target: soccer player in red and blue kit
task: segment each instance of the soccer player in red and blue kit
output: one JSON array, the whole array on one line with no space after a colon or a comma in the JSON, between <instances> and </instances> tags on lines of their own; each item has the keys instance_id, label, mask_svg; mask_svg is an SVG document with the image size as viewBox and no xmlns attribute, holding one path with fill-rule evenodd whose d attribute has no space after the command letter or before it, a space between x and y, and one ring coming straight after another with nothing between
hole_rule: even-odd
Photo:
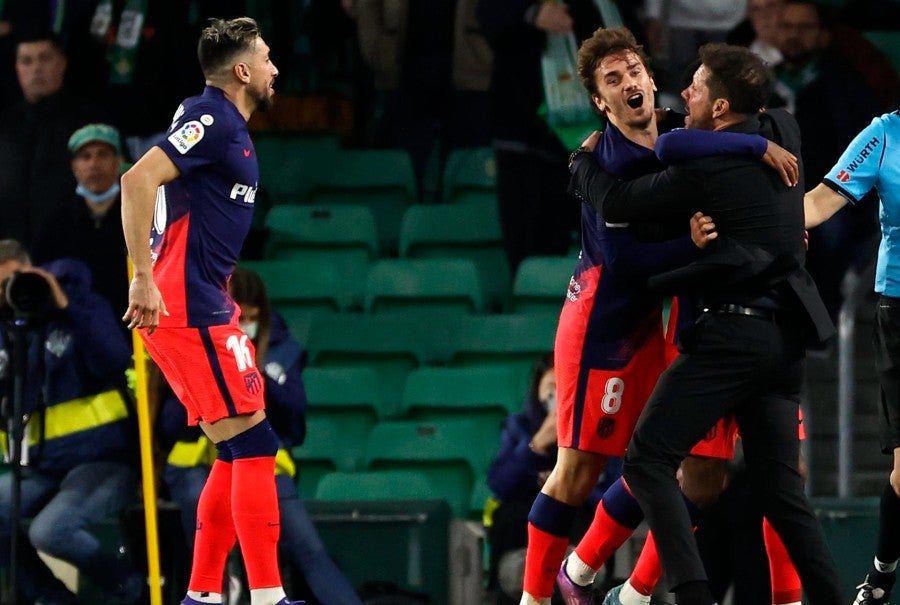
<instances>
[{"instance_id":1,"label":"soccer player in red and blue kit","mask_svg":"<svg viewBox=\"0 0 900 605\"><path fill-rule=\"evenodd\" d=\"M558 403L558 462L531 509L522 605L545 605L549 600L566 548L573 517L606 466L608 456L622 456L643 407L666 363L661 300L646 293L645 277L684 265L697 258L699 250L688 236L659 243L641 243L627 226L609 225L587 205L582 205L582 251L560 317L555 346ZM662 168L653 151L657 136L654 96L655 85L646 67L648 60L628 29L600 29L582 46L591 56L586 76L595 106L611 121L596 151L607 170L622 177L655 172ZM593 529L608 526L603 520L610 514L601 504L585 540L598 541L602 536L591 536ZM597 573L585 567L584 574ZM690 218L686 216L680 234Z\"/></svg>"},{"instance_id":2,"label":"soccer player in red and blue kit","mask_svg":"<svg viewBox=\"0 0 900 605\"><path fill-rule=\"evenodd\" d=\"M531 509L522 605L544 605L550 598L558 572L561 591L568 605L591 603L589 585L603 561L634 531L641 519L641 512L622 481L608 490L585 537L560 572L574 514L596 482L609 457L623 455L647 398L668 362L662 326L662 300L646 291L645 278L689 263L700 255L696 244L683 234L689 215L671 231L673 239L650 244L625 225L610 225L586 204L582 208L582 252L561 313L555 347L558 402L558 462ZM606 170L622 178L659 171L662 167L654 152L658 131L682 125L669 118L658 125L654 108L655 85L646 67L647 58L627 29L599 29L579 50L579 73L596 106L611 122L597 146L597 157ZM692 453L698 457L685 468L686 492L695 501L706 502L720 492L725 468L719 461L733 456L736 427L731 419L720 421L712 435L700 442ZM765 139L712 138L690 131L687 152L701 154L741 152L762 156L766 151ZM648 583L658 580L658 564L652 562L644 572ZM648 234L647 240L660 240L659 232Z\"/></svg>"},{"instance_id":3,"label":"soccer player in red and blue kit","mask_svg":"<svg viewBox=\"0 0 900 605\"><path fill-rule=\"evenodd\" d=\"M291 605L283 589L276 555L280 523L273 469L278 441L264 413L263 379L255 365L253 345L238 325L239 309L228 294L227 284L251 224L258 181L258 162L245 124L254 110L271 106L274 81L278 74L254 19L213 20L203 31L198 46L198 56L207 84L202 94L185 100L176 111L166 139L146 153L122 178L122 214L127 246L135 267L129 291L129 306L123 318L130 328L138 328L148 350L187 409L189 424L199 424L219 452L198 504L197 525L191 577L183 605L221 603L226 557L239 539L248 578L252 605Z\"/></svg>"}]
</instances>

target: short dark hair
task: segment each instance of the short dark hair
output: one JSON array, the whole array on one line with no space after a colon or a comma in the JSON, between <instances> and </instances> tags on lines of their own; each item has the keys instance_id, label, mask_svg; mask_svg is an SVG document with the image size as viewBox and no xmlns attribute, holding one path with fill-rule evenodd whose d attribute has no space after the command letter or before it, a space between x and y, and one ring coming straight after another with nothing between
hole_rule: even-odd
<instances>
[{"instance_id":1,"label":"short dark hair","mask_svg":"<svg viewBox=\"0 0 900 605\"><path fill-rule=\"evenodd\" d=\"M700 47L699 54L701 62L709 72L706 83L710 90L711 98L723 98L728 99L732 112L748 115L756 113L765 107L771 94L773 85L773 76L770 69L760 57L745 47L718 43L710 43Z\"/></svg>"},{"instance_id":2,"label":"short dark hair","mask_svg":"<svg viewBox=\"0 0 900 605\"><path fill-rule=\"evenodd\" d=\"M0 241L0 263L5 263L12 260L15 260L27 265L31 265L31 260L29 255L23 244L17 240L13 239L4 239Z\"/></svg>"},{"instance_id":3,"label":"short dark hair","mask_svg":"<svg viewBox=\"0 0 900 605\"><path fill-rule=\"evenodd\" d=\"M255 41L260 35L260 30L256 21L249 17L241 17L228 20L220 19L211 19L209 25L202 31L197 50L199 62L204 75L208 78L215 75L225 67L231 67L227 64L239 53L248 50L252 50Z\"/></svg>"},{"instance_id":4,"label":"short dark hair","mask_svg":"<svg viewBox=\"0 0 900 605\"><path fill-rule=\"evenodd\" d=\"M61 36L52 30L48 29L25 29L15 36L16 46L24 43L49 42L57 51L66 56L66 51L65 44Z\"/></svg>"},{"instance_id":5,"label":"short dark hair","mask_svg":"<svg viewBox=\"0 0 900 605\"><path fill-rule=\"evenodd\" d=\"M644 50L642 45L638 44L632 32L623 26L615 28L599 28L591 36L582 43L578 51L578 73L583 85L592 95L598 93L594 74L601 61L608 55L627 51L634 53L639 57L645 68L649 69L650 59Z\"/></svg>"}]
</instances>

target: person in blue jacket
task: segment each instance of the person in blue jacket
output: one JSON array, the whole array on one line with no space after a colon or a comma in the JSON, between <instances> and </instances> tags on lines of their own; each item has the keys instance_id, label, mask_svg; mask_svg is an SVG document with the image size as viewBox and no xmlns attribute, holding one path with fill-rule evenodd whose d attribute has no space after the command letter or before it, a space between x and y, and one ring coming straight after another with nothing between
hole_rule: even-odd
<instances>
[{"instance_id":1,"label":"person in blue jacket","mask_svg":"<svg viewBox=\"0 0 900 605\"><path fill-rule=\"evenodd\" d=\"M297 469L289 453L291 448L302 445L306 435L305 416L307 401L301 374L305 361L305 352L299 343L291 337L284 321L271 307L263 281L257 273L237 266L229 284L230 294L240 308L240 326L256 347L258 367L263 368L266 414L281 442L276 458L276 483L281 519L279 549L282 559L301 571L316 600L331 605L362 605L361 600L326 552L299 495L295 480ZM188 427L185 409L169 386L163 380L156 434L162 447L169 452L163 477L172 499L179 506L187 543L192 547L196 524L197 504L217 450L197 426Z\"/></svg>"},{"instance_id":2,"label":"person in blue jacket","mask_svg":"<svg viewBox=\"0 0 900 605\"><path fill-rule=\"evenodd\" d=\"M24 523L12 528L12 472L0 476L0 567L10 570L12 530L17 532L16 591L27 600L45 605L68 605L76 603L76 598L37 555L38 550L74 565L92 584L127 603L134 603L142 593L147 580L114 552L105 552L91 529L93 523L113 517L136 498L138 477L136 429L132 405L125 389L125 372L131 362L131 350L108 301L91 290L91 271L80 261L60 258L41 267L33 266L25 248L16 240L1 240L0 253L0 301L6 306L6 289L13 274L36 274L45 280L50 289L43 321L32 320L26 335L28 343L26 373L20 404L26 421L21 458L21 518L32 519L26 535ZM0 322L0 385L4 398L4 420L9 421L14 380L11 320ZM3 434L3 446L9 446L8 436Z\"/></svg>"},{"instance_id":3,"label":"person in blue jacket","mask_svg":"<svg viewBox=\"0 0 900 605\"><path fill-rule=\"evenodd\" d=\"M490 556L489 575L489 588L502 591L497 596L497 604L517 603L521 593L523 569L517 569L517 594L509 594L501 577L505 577L505 569L519 558L524 566L524 552L527 542L527 524L529 511L540 489L556 462L557 446L557 433L555 407L556 389L553 354L548 352L535 362L529 380L529 387L522 410L508 417L502 431L499 451L489 469L487 480L494 496L489 526L487 530ZM577 542L590 523L597 505L606 489L621 475L621 458L611 458L608 467L579 511L571 536L573 544Z\"/></svg>"}]
</instances>

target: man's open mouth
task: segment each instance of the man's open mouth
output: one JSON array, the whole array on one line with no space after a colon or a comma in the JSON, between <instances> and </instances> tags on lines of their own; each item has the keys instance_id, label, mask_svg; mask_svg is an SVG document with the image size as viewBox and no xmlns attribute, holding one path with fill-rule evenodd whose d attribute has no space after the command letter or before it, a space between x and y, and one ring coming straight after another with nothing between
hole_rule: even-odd
<instances>
[{"instance_id":1,"label":"man's open mouth","mask_svg":"<svg viewBox=\"0 0 900 605\"><path fill-rule=\"evenodd\" d=\"M636 93L631 96L626 101L628 106L634 109L641 107L643 103L644 97L642 93Z\"/></svg>"}]
</instances>

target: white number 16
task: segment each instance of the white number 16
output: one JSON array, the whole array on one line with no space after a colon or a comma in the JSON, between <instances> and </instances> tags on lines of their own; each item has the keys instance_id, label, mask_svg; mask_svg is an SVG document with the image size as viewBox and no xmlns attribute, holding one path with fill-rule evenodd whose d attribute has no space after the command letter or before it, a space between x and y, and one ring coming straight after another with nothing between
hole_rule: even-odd
<instances>
[{"instance_id":1,"label":"white number 16","mask_svg":"<svg viewBox=\"0 0 900 605\"><path fill-rule=\"evenodd\" d=\"M249 339L245 333L241 335L231 335L226 342L226 348L234 354L236 363L239 371L242 372L249 368L252 368L254 364L250 350L247 344Z\"/></svg>"}]
</instances>

